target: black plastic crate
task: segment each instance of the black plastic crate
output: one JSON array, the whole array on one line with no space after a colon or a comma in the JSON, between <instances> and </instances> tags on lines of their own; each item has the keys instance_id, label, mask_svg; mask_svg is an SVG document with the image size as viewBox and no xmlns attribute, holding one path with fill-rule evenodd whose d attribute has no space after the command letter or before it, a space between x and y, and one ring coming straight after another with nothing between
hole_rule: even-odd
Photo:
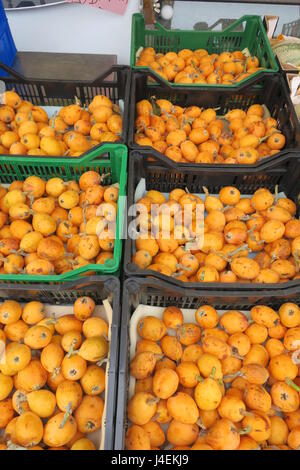
<instances>
[{"instance_id":1,"label":"black plastic crate","mask_svg":"<svg viewBox=\"0 0 300 470\"><path fill-rule=\"evenodd\" d=\"M27 100L38 106L66 106L74 103L75 96L79 99L82 106L88 106L94 97L99 94L107 96L114 104L118 104L122 99L124 107L122 115L123 121L123 125L122 134L118 143L126 144L127 140L128 120L130 93L131 71L128 66L115 65L110 68L93 81L41 79L32 79L25 77L17 72L13 69L0 62L0 70L2 68L8 72L8 76L2 77L0 72L0 80L3 81L7 90L13 90L18 93L22 100ZM93 148L93 150L102 146L104 142Z\"/></svg>"},{"instance_id":2,"label":"black plastic crate","mask_svg":"<svg viewBox=\"0 0 300 470\"><path fill-rule=\"evenodd\" d=\"M281 159L285 156L300 157L300 125L290 98L289 90L284 79L281 74L266 75L261 78L257 78L237 90L226 87L202 87L201 91L194 88L180 87L173 89L160 80L160 85L149 83L149 78L158 80L155 75L150 72L133 72L132 77L130 109L129 113L128 144L130 149L138 151L145 156L159 156L175 168L183 167L196 169L209 167L213 169L225 168L229 174L233 168L240 168L244 170L250 168L262 168L266 163ZM230 109L237 108L246 109L253 104L265 104L274 118L278 121L278 129L286 136L286 147L274 156L268 157L253 165L201 164L189 163L176 163L150 146L140 146L134 142L136 111L136 103L143 99L148 99L153 96L159 99L166 99L175 104L185 107L194 105L206 108L220 108L217 115L225 115Z\"/></svg>"},{"instance_id":3,"label":"black plastic crate","mask_svg":"<svg viewBox=\"0 0 300 470\"><path fill-rule=\"evenodd\" d=\"M286 36L291 36L300 38L300 19L298 19L291 22L287 23L284 24L282 28L282 34Z\"/></svg>"},{"instance_id":4,"label":"black plastic crate","mask_svg":"<svg viewBox=\"0 0 300 470\"><path fill-rule=\"evenodd\" d=\"M96 304L101 305L104 299L108 299L112 306L113 312L111 330L110 353L110 363L108 385L108 398L106 404L107 408L106 415L106 430L104 450L112 450L114 445L115 422L116 412L117 383L118 373L119 339L120 317L120 282L116 277L110 276L90 276L79 280L57 285L31 284L16 285L16 284L4 284L0 286L0 301L11 299L21 302L28 302L34 300L46 303L60 305L73 304L79 296L89 296L93 298Z\"/></svg>"},{"instance_id":5,"label":"black plastic crate","mask_svg":"<svg viewBox=\"0 0 300 470\"><path fill-rule=\"evenodd\" d=\"M299 159L286 155L280 159L270 162L266 162L259 168L241 168L236 165L231 165L230 172L223 167L216 169L213 165L209 165L204 168L193 168L185 167L175 168L164 159L155 156L151 162L139 152L132 152L129 159L128 180L128 208L134 204L134 197L136 188L141 178L145 178L146 190L154 189L167 194L176 188L188 189L191 193L203 193L203 186L207 187L211 194L218 193L222 187L230 185L237 187L242 194L253 194L257 189L264 187L273 192L277 186L279 192L283 192L296 203L299 217L300 211L300 163ZM300 286L300 279L290 281L286 283L272 284L237 283L186 283L154 271L139 269L137 265L132 263L132 258L135 253L135 241L127 235L124 252L124 271L126 276L151 276L168 282L176 286L184 286L188 289L195 289L204 284L206 290L216 289L227 290L232 292L246 290L255 291L259 289L268 291L272 289L281 290L287 287ZM135 219L136 215L127 215L127 227Z\"/></svg>"},{"instance_id":6,"label":"black plastic crate","mask_svg":"<svg viewBox=\"0 0 300 470\"><path fill-rule=\"evenodd\" d=\"M117 412L115 438L115 450L125 449L125 438L127 427L127 417L126 413L127 409L129 376L129 329L130 319L133 312L140 304L152 306L164 307L175 305L180 308L195 309L202 305L207 304L221 310L231 309L248 310L255 304L260 304L267 305L276 309L282 304L286 302L292 302L299 303L300 299L300 288L288 289L271 293L264 291L257 291L253 292L247 291L230 293L217 289L212 291L208 291L204 288L190 290L174 286L164 282L152 279L145 279L131 278L126 281L123 286L122 315L120 348L119 369L117 404Z\"/></svg>"}]
</instances>

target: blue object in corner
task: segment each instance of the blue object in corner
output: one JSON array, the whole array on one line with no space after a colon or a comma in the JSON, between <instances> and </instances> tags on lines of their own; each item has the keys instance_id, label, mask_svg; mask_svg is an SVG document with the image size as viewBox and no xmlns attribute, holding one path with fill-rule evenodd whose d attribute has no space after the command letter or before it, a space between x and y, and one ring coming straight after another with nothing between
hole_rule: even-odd
<instances>
[{"instance_id":1,"label":"blue object in corner","mask_svg":"<svg viewBox=\"0 0 300 470\"><path fill-rule=\"evenodd\" d=\"M3 7L2 0L0 0L0 62L3 62L5 65L10 66L13 64L17 51L10 29L5 12ZM8 75L0 66L0 78Z\"/></svg>"}]
</instances>

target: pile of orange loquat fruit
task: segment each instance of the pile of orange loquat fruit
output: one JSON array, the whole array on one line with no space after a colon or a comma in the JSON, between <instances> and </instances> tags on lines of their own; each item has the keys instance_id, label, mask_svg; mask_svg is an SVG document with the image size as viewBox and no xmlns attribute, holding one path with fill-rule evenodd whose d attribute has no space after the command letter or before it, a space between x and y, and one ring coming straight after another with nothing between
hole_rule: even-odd
<instances>
[{"instance_id":1,"label":"pile of orange loquat fruit","mask_svg":"<svg viewBox=\"0 0 300 470\"><path fill-rule=\"evenodd\" d=\"M126 449L134 450L300 450L300 412L299 403L300 381L299 373L300 309L295 303L283 303L278 311L266 305L257 305L251 308L250 317L238 310L230 310L220 315L211 305L202 305L194 312L194 322L186 322L182 310L175 306L168 306L160 316L144 316L137 324L138 339L135 355L130 364L131 380L135 379L135 390L128 403L127 414L130 423L126 436Z\"/></svg>"},{"instance_id":2,"label":"pile of orange loquat fruit","mask_svg":"<svg viewBox=\"0 0 300 470\"><path fill-rule=\"evenodd\" d=\"M194 51L187 49L183 49L177 52L170 51L165 54L156 52L153 47L146 47L140 53L135 66L142 67L148 67L166 80L178 84L211 84L216 85L218 84L229 85L240 82L262 69L259 65L259 59L255 56L250 55L238 50L231 52L226 51L219 54L215 53L209 54L207 50L203 49L198 49Z\"/></svg>"},{"instance_id":3,"label":"pile of orange loquat fruit","mask_svg":"<svg viewBox=\"0 0 300 470\"><path fill-rule=\"evenodd\" d=\"M23 181L15 181L7 188L0 186L0 274L18 274L22 273L36 275L61 274L91 264L103 264L108 259L113 259L115 236L115 223L117 215L117 206L119 191L118 184L109 186L103 186L104 178L94 171L88 171L82 174L78 182L74 181L65 182L61 178L55 177L46 181L37 176L30 176Z\"/></svg>"},{"instance_id":4,"label":"pile of orange loquat fruit","mask_svg":"<svg viewBox=\"0 0 300 470\"><path fill-rule=\"evenodd\" d=\"M39 156L64 156L77 157L103 142L114 142L119 140L122 132L122 119L119 107L113 103L109 98L103 95L98 95L92 100L87 109L81 107L79 100L74 104L63 107L49 119L47 112L42 108L22 99L15 91L6 91L3 95L3 105L0 105L0 154Z\"/></svg>"},{"instance_id":5,"label":"pile of orange loquat fruit","mask_svg":"<svg viewBox=\"0 0 300 470\"><path fill-rule=\"evenodd\" d=\"M0 305L0 338L5 347L5 355L0 364L0 430L4 432L1 437L0 450L13 450L22 448L26 450L96 450L94 443L87 436L101 428L104 409L104 401L100 395L105 391L105 368L98 364L107 357L109 347L108 338L108 323L103 319L94 315L95 303L91 297L80 297L74 303L73 314L68 315L46 317L44 304L35 300L23 305L13 300L7 300Z\"/></svg>"},{"instance_id":6,"label":"pile of orange loquat fruit","mask_svg":"<svg viewBox=\"0 0 300 470\"><path fill-rule=\"evenodd\" d=\"M253 164L267 157L277 154L285 146L286 138L277 128L278 124L276 119L270 116L265 107L259 104L253 104L245 111L241 109L232 109L223 116L217 116L216 110L212 108L204 109L198 106L190 106L186 108L176 105L165 99L155 99L154 97L149 100L143 99L136 104L136 113L134 142L141 146L149 146L176 162L207 164L221 163L228 164Z\"/></svg>"},{"instance_id":7,"label":"pile of orange loquat fruit","mask_svg":"<svg viewBox=\"0 0 300 470\"><path fill-rule=\"evenodd\" d=\"M137 209L140 213L137 218L138 235L135 244L135 253L132 260L140 269L158 272L184 282L210 282L233 283L237 282L272 283L286 282L293 279L299 279L300 255L300 221L296 217L296 205L291 199L272 194L268 188L260 188L251 196L242 198L239 190L231 185L221 189L218 195L210 195L207 188L203 188L206 193L203 199L180 188L175 189L169 193L168 197L156 190L150 190L137 201Z\"/></svg>"}]
</instances>

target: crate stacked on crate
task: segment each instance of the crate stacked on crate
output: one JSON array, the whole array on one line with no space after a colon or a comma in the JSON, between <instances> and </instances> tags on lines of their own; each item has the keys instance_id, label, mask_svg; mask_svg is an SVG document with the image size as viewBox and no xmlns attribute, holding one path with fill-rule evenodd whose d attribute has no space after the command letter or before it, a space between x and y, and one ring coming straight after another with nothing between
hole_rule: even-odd
<instances>
[{"instance_id":1,"label":"crate stacked on crate","mask_svg":"<svg viewBox=\"0 0 300 470\"><path fill-rule=\"evenodd\" d=\"M11 284L1 286L0 297L1 323L4 322L1 338L1 342L6 341L6 361L2 358L0 367L1 373L1 450L27 449L42 450L46 449L71 450L112 450L114 443L118 364L120 312L119 298L120 294L119 280L112 276L96 276L58 285L30 284L16 286ZM105 349L85 356L87 351L79 350L82 341L83 347L102 338L102 332L105 337ZM10 357L22 353L22 363L14 370L9 371ZM44 341L33 344L34 330L43 334ZM9 385L5 388L4 379L11 382L15 379L15 387ZM11 323L12 315L17 315L21 318L15 323ZM10 318L5 318L4 311L12 313ZM16 433L11 432L16 424ZM27 432L31 425L31 433Z\"/></svg>"},{"instance_id":2,"label":"crate stacked on crate","mask_svg":"<svg viewBox=\"0 0 300 470\"><path fill-rule=\"evenodd\" d=\"M147 83L147 73L136 72L133 76L132 83L132 100L130 108L130 120L128 136L128 142L131 149L137 151L146 156L156 155L170 161L173 166L204 167L210 164L216 167L224 167L230 174L233 165L241 168L258 167L287 155L298 157L300 142L300 126L291 101L289 91L284 79L280 74L268 75L258 79L253 83L243 86L242 90L238 91L234 89L223 89L216 87L197 92L180 87L175 89L163 86L160 87ZM155 124L149 126L149 134L145 125L144 131L140 128L143 116L135 104L146 100L153 104L155 114L155 103L160 103L163 107L166 100L176 106L187 108L185 120L180 131L186 133L183 137L174 134L178 128L176 116L170 117L165 126L172 125L172 118L175 123L174 130L166 131L165 135L160 137L158 144L156 140L151 142L151 133ZM253 130L254 134L246 127L248 117L245 112L252 106L257 104L261 106L262 111L267 109L263 125L261 117L252 114L252 119L260 120L263 138L259 138L259 125ZM277 150L274 145L272 150L266 146L267 139L275 132L269 125L277 128L278 132L284 137L284 142ZM249 147L253 148L255 153L254 159L245 157L240 151ZM207 116L201 117L199 108L207 110ZM241 117L234 118L233 112L240 113ZM207 151L212 152L212 159L207 158ZM189 114L195 113L199 117L191 118ZM192 140L192 150L186 144ZM221 124L222 130L217 129L217 123ZM212 116L208 118L208 109ZM211 128L211 123L215 125L215 129ZM180 152L177 158L176 148ZM257 141L248 140L254 137ZM233 118L229 117L231 111ZM193 148L197 154L192 153ZM208 120L206 125L204 119Z\"/></svg>"},{"instance_id":3,"label":"crate stacked on crate","mask_svg":"<svg viewBox=\"0 0 300 470\"><path fill-rule=\"evenodd\" d=\"M0 158L0 223L0 264L0 300L15 300L23 305L29 301L39 301L47 304L46 312L55 313L57 305L68 314L73 312L70 304L80 297L91 297L98 307L107 297L112 307L112 317L107 301L98 315L109 324L110 332L99 328L93 346L103 349L109 340L110 359L106 369L106 391L96 384L91 396L99 390L105 403L101 421L102 433L97 432L92 444L84 439L74 448L165 449L165 436L173 447L205 446L203 422L188 423L196 440L176 443L167 427L159 430L157 423L137 421L137 427L125 437L127 429L127 402L133 395L137 377L129 377L129 362L135 355L137 322L143 322L143 309L160 320L164 308L172 306L191 311L208 304L220 311L242 310L248 314L254 305L261 304L274 309L273 317L278 320L277 311L283 302L300 303L298 246L300 242L299 211L300 127L292 107L286 85L280 73L259 17L243 17L222 32L167 31L157 24L153 30L146 30L141 15L133 15L131 67L115 66L93 82L31 80L18 74L6 65L0 64L10 76L3 78L11 99L17 93L24 106L25 115L17 122L18 102L1 131L5 150ZM212 205L205 215L221 216L221 228L211 229L213 236L206 251L190 246L195 240L192 216L188 226L181 225L184 243L164 238L164 216L154 215L160 229L158 240L150 240L153 250L132 238L132 232L127 233L124 254L124 265L121 265L123 229L134 226L136 214L125 215L124 196L128 195L127 208L142 199L149 211L154 202L161 206L171 194L175 197L168 202L174 223L180 197L201 206L209 197ZM222 83L214 75L212 83L197 77L171 82L161 69L167 64L161 54L178 52L184 49L198 49L199 57L214 54L217 61L222 53L245 68L237 78L234 72ZM249 136L247 125L253 124L256 139L250 157L265 143L264 153L252 161L240 154L241 161L226 161L219 151L224 145L237 152L231 139L235 123L228 117L234 108L240 110L238 126L245 129L236 140ZM62 147L70 147L61 155L38 147L38 156L19 132L24 120L30 128L38 127L39 139L55 136ZM66 143L76 138L77 128L69 107L78 114L81 128L96 126L99 138L83 131L84 140L91 142L91 149L75 151ZM178 157L173 153L171 158L164 152L168 146L181 148L181 143L191 141L197 148L197 153L213 153L212 161ZM89 340L83 327L84 337L74 332L67 352L68 360L78 356L72 352L80 347L79 357L91 357L78 343ZM107 143L107 115L118 115L122 112L122 131L115 129L114 143ZM245 438L244 445L253 448L286 445L286 441L275 443L270 440L270 418L266 417L268 432L262 445L253 437ZM292 336L284 344L290 355L294 354L293 338L298 341L299 324L293 328L283 322L278 327L283 340L285 327ZM20 139L11 145L28 144L28 155L9 155L9 142L16 130ZM158 52L159 66L143 63L141 47ZM80 410L67 406L65 418L69 429L80 416ZM267 207L252 206L253 194L263 189ZM192 129L209 129L209 138L189 140ZM102 404L98 401L98 411L86 424L88 428L99 427ZM115 278L121 273L125 275L122 302L122 323L119 318L120 298L119 281ZM56 326L62 321L57 317L47 320L60 336L70 334ZM231 261L243 259L247 266L247 277L243 276L243 267L232 268ZM161 133L155 126L158 122L163 130L175 116L175 127ZM189 60L189 51L184 64L199 72L199 64ZM137 222L148 229L150 220L148 213ZM234 444L235 448L243 444L234 425ZM266 222L271 222L266 239L259 233ZM139 389L150 393L151 375ZM47 431L46 445L56 447L54 438ZM178 128L180 136L174 143L168 134ZM165 359L173 369L180 367L165 353ZM227 334L216 323L214 330L216 336ZM222 251L225 240L236 253ZM146 111L137 116L136 103L144 101L140 107ZM52 121L44 121L45 111L54 114ZM217 265L205 264L206 257L211 255ZM274 148L267 146L275 128ZM99 95L101 111L93 115ZM293 435L288 444L292 449L298 437ZM212 152L204 144L208 139L216 150ZM127 148L127 143L130 150L127 187ZM63 130L55 127L57 121L68 126ZM103 98L109 101L109 111L103 108ZM227 242L232 235L238 237L238 243ZM220 132L208 126L212 121L220 128ZM103 367L107 358L101 356L98 366ZM64 448L72 446L69 441L56 446ZM223 188L225 195L222 202L218 194ZM137 448L137 437L142 437L143 443ZM246 114L252 105L257 112ZM14 444L5 442L2 446L12 448ZM252 258L258 253L263 255L256 261ZM257 276L253 277L253 268L258 269ZM208 111L203 125L204 108ZM22 316L21 325L28 330ZM295 305L290 311L297 316ZM227 369L227 374L240 372ZM273 213L280 212L280 221ZM84 124L88 113L89 125ZM255 216L261 225L257 228ZM274 238L276 230L282 233ZM118 374L118 400L116 395ZM131 323L132 313L136 323Z\"/></svg>"},{"instance_id":4,"label":"crate stacked on crate","mask_svg":"<svg viewBox=\"0 0 300 470\"><path fill-rule=\"evenodd\" d=\"M134 211L128 218L128 226L133 236L126 239L124 254L124 268L126 276L151 276L165 280L176 285L184 285L188 288L197 288L204 282L207 290L217 288L231 291L247 289L254 290L260 289L269 291L299 285L298 246L300 225L297 216L299 212L299 161L291 155L256 169L252 168L246 170L233 166L231 171L211 169L208 165L205 169L177 168L155 157L149 163L143 155L132 152L129 162L128 206L136 205ZM245 268L245 272L241 272L238 265L242 260L251 269ZM204 210L199 213L199 220L195 220L197 204ZM185 204L191 204L191 214L185 215ZM236 202L223 196L229 193L237 197ZM147 218L151 211L155 210L151 225ZM279 225L281 233L276 235L272 228ZM284 205L292 211L293 215L286 209L282 210ZM272 232L270 238L267 232L270 227ZM262 198L262 207L257 202ZM286 219L280 217L284 212ZM279 246L286 249L278 251Z\"/></svg>"},{"instance_id":5,"label":"crate stacked on crate","mask_svg":"<svg viewBox=\"0 0 300 470\"><path fill-rule=\"evenodd\" d=\"M122 252L122 236L124 224L124 198L126 194L127 172L127 148L120 144L106 144L81 158L14 157L11 161L4 157L0 157L1 176L4 215L0 242L3 268L0 277L2 282L43 282L48 283L68 281L87 274L118 274Z\"/></svg>"},{"instance_id":6,"label":"crate stacked on crate","mask_svg":"<svg viewBox=\"0 0 300 470\"><path fill-rule=\"evenodd\" d=\"M111 450L114 446L114 439L119 348L120 306L120 268L125 217L124 210L127 182L127 137L130 79L130 68L125 66L114 66L93 81L28 79L1 62L8 75L0 74L6 89L1 106L2 119L0 156L1 224L0 244L1 254L1 271L0 308L4 312L1 316L1 342L6 341L6 350L12 349L20 340L30 362L15 370L8 370L9 364L7 358L0 366L1 384L21 375L19 383L22 393L12 387L6 396L1 395L0 408L6 411L1 420L1 450L26 448L70 450ZM79 137L89 143L89 148L74 150L65 148L67 137L72 142ZM25 419L37 429L30 441L21 431ZM30 340L31 332L41 329L46 342L36 344ZM6 321L5 308L17 311L18 318ZM36 386L29 377L33 370L40 375L41 380ZM21 430L17 437L12 435L12 428L16 422ZM57 404L60 413L53 416L51 406ZM108 120L111 115L116 118L111 129ZM41 143L43 139L50 146L46 152ZM45 405L43 410L36 404L39 399ZM15 144L14 152L10 152L10 147ZM27 311L34 317L27 318Z\"/></svg>"},{"instance_id":7,"label":"crate stacked on crate","mask_svg":"<svg viewBox=\"0 0 300 470\"><path fill-rule=\"evenodd\" d=\"M127 278L123 287L122 315L115 448L131 450L232 450L285 449L298 447L298 430L291 429L286 406L276 394L282 388L293 401L291 416L299 413L298 349L300 313L298 248L300 241L299 206L300 130L284 78L279 70L260 20L256 17L239 20L236 25L248 20L242 33L230 28L218 33L204 32L166 31L158 25L147 31L139 14L133 18L131 61L133 71L128 143L131 150L129 158L128 207L136 206L128 217L129 235L125 243L124 271ZM242 77L240 82L211 84L198 78L181 83L172 80L168 64L177 59L171 53L182 51L181 57L191 57L197 48L198 56L231 51L247 48L260 59L263 69ZM219 158L227 146L244 158ZM264 377L258 382L247 374L251 368L261 371ZM290 369L279 374L277 366L285 361ZM254 24L259 28L259 47L253 34ZM254 403L257 392L264 396L263 404ZM271 407L281 412L280 416L269 417ZM286 432L279 439L277 425ZM257 149L266 151L253 159ZM265 334L258 338L255 333L263 330ZM202 159L195 157L195 146ZM209 160L205 153L215 153ZM197 208L201 209L197 220ZM273 350L274 342L279 349Z\"/></svg>"},{"instance_id":8,"label":"crate stacked on crate","mask_svg":"<svg viewBox=\"0 0 300 470\"><path fill-rule=\"evenodd\" d=\"M57 156L78 156L87 154L92 150L108 142L126 144L127 140L128 115L130 82L130 69L126 66L113 66L93 80L62 80L30 78L24 76L0 62L0 66L8 73L7 77L0 76L7 92L2 98L2 104L9 107L2 110L1 120L6 126L1 128L1 135L6 134L0 140L0 155ZM28 134L34 134L35 138L27 138Z\"/></svg>"},{"instance_id":9,"label":"crate stacked on crate","mask_svg":"<svg viewBox=\"0 0 300 470\"><path fill-rule=\"evenodd\" d=\"M299 172L300 126L293 108L286 83L277 66L268 70L260 69L240 83L227 86L221 84L209 85L205 83L187 84L168 82L158 74L150 60L153 50L162 54L155 55L156 62L162 60L162 67L177 60L164 54L177 53L177 58L191 58L196 48L195 58L207 57L211 54L229 51L233 54L242 45L243 53L246 47L262 61L249 30L255 25L261 32L265 60L272 64L276 61L259 17L242 18L237 24L244 24L244 32L236 32L234 26L222 32L205 32L165 31L159 26L146 31L141 16L135 15L132 24L131 65L135 65L132 80L132 97L128 141L130 149L128 206L141 202L149 213L154 203L158 203L162 211L165 201L173 211L170 223L183 231L185 241L167 243L164 237L164 215L157 215L156 240L143 241L141 235L138 241L128 238L125 251L124 268L127 276L152 275L176 284L184 282L189 286L205 281L208 288L222 278L221 288L228 289L238 281L239 290L247 286L251 289L276 287L281 288L283 283L297 284L299 269L295 244L290 247L293 237L284 234L284 224L282 241L265 238L260 234L261 227L255 227L251 220L253 212L260 212L252 200L254 193L263 188L272 193L270 206L266 203L272 214L264 214L263 223L274 218L272 205L281 204L278 197L291 198L292 212L286 215L285 225L291 217L297 226L299 184L296 176ZM172 206L176 202L184 208L179 199L184 190L202 205L208 194L217 195L226 186L233 186L241 198L242 213L234 215L230 207L236 203L219 199L214 208L224 212L221 217L224 223L223 239L212 243L212 247L199 254L200 246L189 247L191 240L197 238L192 223L196 224L195 219L181 224L175 212L180 214L184 211ZM254 269L251 277L235 274L227 277L220 266L206 277L206 255L215 254L229 243L239 251L228 257L222 253L225 272L230 271L234 255L252 259L265 248L272 251L270 263L261 263L260 270L256 263L248 261ZM261 270L269 269L276 258L268 242L287 245L286 260L291 254L291 275L279 273L265 277ZM230 241L226 231L235 223L245 230L238 242ZM219 230L214 223L207 224L211 217L205 203L204 232ZM137 227L147 229L147 217L139 215ZM185 253L187 265L182 267L181 259ZM134 223L134 215L128 217L128 225ZM242 201L246 196L249 203L248 210ZM213 256L208 256L209 261L214 264ZM259 244L255 246L254 237ZM187 260L190 255L191 266Z\"/></svg>"},{"instance_id":10,"label":"crate stacked on crate","mask_svg":"<svg viewBox=\"0 0 300 470\"><path fill-rule=\"evenodd\" d=\"M260 165L265 158L271 159L280 158L286 152L299 150L300 128L286 87L260 17L256 16L243 17L224 31L191 31L165 30L160 24L155 24L154 29L146 29L142 16L138 14L132 17L131 66L134 70L132 81L133 100L131 104L128 143L131 149L138 150L146 155L151 153L163 155L178 164L193 165ZM262 109L257 113L249 107L254 104L262 105ZM237 31L238 26L242 26L242 31ZM181 74L186 74L183 78L177 78ZM241 109L246 113L239 112L234 110Z\"/></svg>"},{"instance_id":11,"label":"crate stacked on crate","mask_svg":"<svg viewBox=\"0 0 300 470\"><path fill-rule=\"evenodd\" d=\"M156 53L163 55L169 53L178 53L183 50L202 51L206 51L210 54L221 54L222 52L245 51L248 57L255 56L259 62L260 69L251 74L251 79L269 73L273 73L278 71L278 65L268 41L266 32L261 19L259 16L244 16L234 22L222 31L202 31L170 30L165 29L161 24L155 23L154 28L146 30L144 18L141 14L134 14L132 18L131 52L130 59L130 64L136 72L141 69L151 72L153 77L160 77L164 79L165 83L173 87L184 86L184 83L172 83L174 78L170 79L162 73L164 64L163 63L161 69L151 67L150 62L139 60L144 49L153 48ZM232 88L239 86L240 82L248 81L250 77L245 77L235 83L229 84ZM198 87L200 83L190 83L185 86L191 86ZM189 64L194 65L192 60Z\"/></svg>"}]
</instances>

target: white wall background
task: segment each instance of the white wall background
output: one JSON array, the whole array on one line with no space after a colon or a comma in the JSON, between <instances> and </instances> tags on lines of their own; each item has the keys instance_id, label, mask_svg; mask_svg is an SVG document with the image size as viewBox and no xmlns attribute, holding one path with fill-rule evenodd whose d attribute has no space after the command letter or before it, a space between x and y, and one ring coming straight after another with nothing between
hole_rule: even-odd
<instances>
[{"instance_id":1,"label":"white wall background","mask_svg":"<svg viewBox=\"0 0 300 470\"><path fill-rule=\"evenodd\" d=\"M30 51L96 53L118 54L118 64L129 64L131 25L131 14L137 12L139 7L139 0L129 0L129 4L124 17L109 12L78 4L64 4L55 6L7 12L8 21L18 50ZM197 21L205 21L210 25L220 18L238 18L245 14L280 15L280 31L283 24L294 20L300 17L300 6L288 6L236 4L193 2L176 2L176 3L172 27L190 29Z\"/></svg>"},{"instance_id":2,"label":"white wall background","mask_svg":"<svg viewBox=\"0 0 300 470\"><path fill-rule=\"evenodd\" d=\"M201 21L207 22L210 25L220 18L239 18L245 14L254 15L274 15L280 17L277 28L277 31L281 32L283 24L293 21L300 17L300 6L278 5L242 4L214 3L188 2L183 2L177 1L172 24L173 28L191 29L196 22Z\"/></svg>"}]
</instances>

